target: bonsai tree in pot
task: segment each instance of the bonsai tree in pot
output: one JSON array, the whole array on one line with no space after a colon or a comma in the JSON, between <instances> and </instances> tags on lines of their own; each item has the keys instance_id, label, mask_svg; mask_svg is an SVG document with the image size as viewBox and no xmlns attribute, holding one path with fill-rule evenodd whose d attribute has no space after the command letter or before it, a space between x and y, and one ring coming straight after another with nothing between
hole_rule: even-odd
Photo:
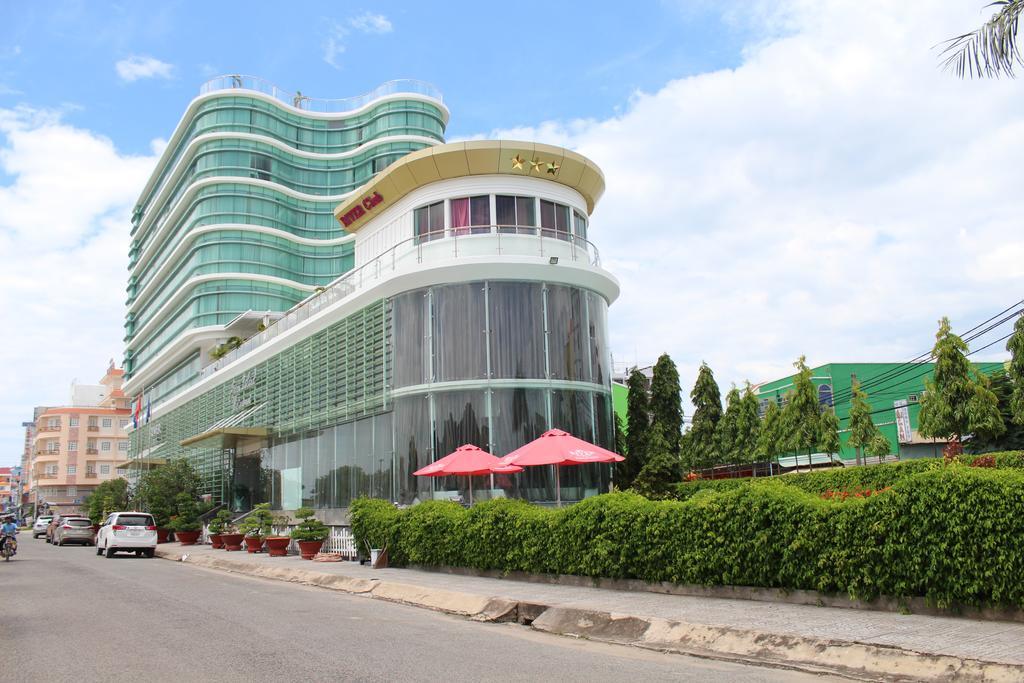
<instances>
[{"instance_id":1,"label":"bonsai tree in pot","mask_svg":"<svg viewBox=\"0 0 1024 683\"><path fill-rule=\"evenodd\" d=\"M170 528L174 531L178 541L183 545L195 545L202 530L202 525L199 519L200 510L195 500L187 493L181 492L176 497L177 514L170 520Z\"/></svg>"},{"instance_id":2,"label":"bonsai tree in pot","mask_svg":"<svg viewBox=\"0 0 1024 683\"><path fill-rule=\"evenodd\" d=\"M239 528L234 523L231 518L231 513L223 509L218 515L220 517L222 512L227 514L221 518L224 520L220 535L220 539L224 547L225 551L240 551L242 548L244 534L239 532Z\"/></svg>"},{"instance_id":3,"label":"bonsai tree in pot","mask_svg":"<svg viewBox=\"0 0 1024 683\"><path fill-rule=\"evenodd\" d=\"M231 526L232 513L226 508L220 510L214 518L210 522L208 526L208 531L211 544L213 549L220 549L224 547L222 536L225 532L226 527Z\"/></svg>"},{"instance_id":4,"label":"bonsai tree in pot","mask_svg":"<svg viewBox=\"0 0 1024 683\"><path fill-rule=\"evenodd\" d=\"M296 516L300 518L300 522L291 533L291 538L298 542L302 559L311 560L320 550L324 542L330 534L330 527L315 518L313 509L306 507L296 510Z\"/></svg>"},{"instance_id":5,"label":"bonsai tree in pot","mask_svg":"<svg viewBox=\"0 0 1024 683\"><path fill-rule=\"evenodd\" d=\"M276 557L287 556L288 552L288 548L291 542L291 536L282 536L274 534L272 529L272 535L268 535L266 539L266 545L268 550L269 556ZM291 520L286 514L272 517L272 527L275 529L288 526Z\"/></svg>"},{"instance_id":6,"label":"bonsai tree in pot","mask_svg":"<svg viewBox=\"0 0 1024 683\"><path fill-rule=\"evenodd\" d=\"M239 529L245 536L246 549L250 553L255 553L261 551L266 537L270 535L272 529L273 517L269 509L269 503L262 503L255 506L253 510L240 524Z\"/></svg>"}]
</instances>

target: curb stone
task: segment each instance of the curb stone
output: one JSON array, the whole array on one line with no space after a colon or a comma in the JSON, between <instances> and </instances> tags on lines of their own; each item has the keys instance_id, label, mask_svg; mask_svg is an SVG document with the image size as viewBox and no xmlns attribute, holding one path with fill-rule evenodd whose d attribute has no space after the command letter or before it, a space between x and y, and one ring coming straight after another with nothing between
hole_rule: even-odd
<instances>
[{"instance_id":1,"label":"curb stone","mask_svg":"<svg viewBox=\"0 0 1024 683\"><path fill-rule=\"evenodd\" d=\"M179 549L157 549L157 557L217 570L314 586L467 617L480 622L518 622L541 632L707 658L833 674L864 680L1017 682L1024 679L1024 666L918 652L896 647L850 641L826 639L701 624L520 601L501 597L491 597L378 579L364 579L297 568L264 566L231 559L181 553Z\"/></svg>"}]
</instances>

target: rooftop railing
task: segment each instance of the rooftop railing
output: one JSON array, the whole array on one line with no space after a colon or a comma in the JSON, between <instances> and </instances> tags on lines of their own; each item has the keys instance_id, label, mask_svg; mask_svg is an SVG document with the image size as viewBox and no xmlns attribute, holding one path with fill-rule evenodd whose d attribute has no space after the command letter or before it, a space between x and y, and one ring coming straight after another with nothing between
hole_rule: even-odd
<instances>
[{"instance_id":1,"label":"rooftop railing","mask_svg":"<svg viewBox=\"0 0 1024 683\"><path fill-rule=\"evenodd\" d=\"M287 311L281 318L210 365L202 369L200 375L204 378L244 356L312 317L324 309L362 289L378 282L403 267L434 259L476 258L499 255L549 258L553 264L565 256L570 262L583 261L594 267L600 267L600 256L596 246L584 238L534 227L497 225L453 229L406 239L368 262L350 271Z\"/></svg>"},{"instance_id":2,"label":"rooftop railing","mask_svg":"<svg viewBox=\"0 0 1024 683\"><path fill-rule=\"evenodd\" d=\"M299 91L291 92L281 88L259 77L237 74L229 74L216 77L203 84L200 88L200 94L233 89L254 91L269 95L277 100L295 108L307 111L326 113L342 113L356 110L375 100L389 95L406 93L426 96L443 103L442 93L434 86L426 82L412 79L401 79L389 81L366 93L346 98L332 99L324 99L308 97Z\"/></svg>"}]
</instances>

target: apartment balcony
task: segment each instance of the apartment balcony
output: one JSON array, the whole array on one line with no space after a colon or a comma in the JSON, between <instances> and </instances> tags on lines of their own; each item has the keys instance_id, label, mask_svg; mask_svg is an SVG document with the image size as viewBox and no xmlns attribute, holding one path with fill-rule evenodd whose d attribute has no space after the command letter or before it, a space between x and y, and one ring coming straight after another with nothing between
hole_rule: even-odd
<instances>
[{"instance_id":1,"label":"apartment balcony","mask_svg":"<svg viewBox=\"0 0 1024 683\"><path fill-rule=\"evenodd\" d=\"M34 479L55 479L59 476L57 474L45 473L38 473L34 475Z\"/></svg>"},{"instance_id":2,"label":"apartment balcony","mask_svg":"<svg viewBox=\"0 0 1024 683\"><path fill-rule=\"evenodd\" d=\"M99 453L98 449L94 448L87 448L85 452L89 455L96 455Z\"/></svg>"},{"instance_id":3,"label":"apartment balcony","mask_svg":"<svg viewBox=\"0 0 1024 683\"><path fill-rule=\"evenodd\" d=\"M61 424L55 425L45 425L37 428L37 433L48 432L57 432L61 431Z\"/></svg>"},{"instance_id":4,"label":"apartment balcony","mask_svg":"<svg viewBox=\"0 0 1024 683\"><path fill-rule=\"evenodd\" d=\"M86 471L85 476L84 474L85 479L96 479L99 475L95 472Z\"/></svg>"},{"instance_id":5,"label":"apartment balcony","mask_svg":"<svg viewBox=\"0 0 1024 683\"><path fill-rule=\"evenodd\" d=\"M50 457L54 457L55 458L60 456L60 449L47 449L45 450L41 450L36 452L36 458Z\"/></svg>"},{"instance_id":6,"label":"apartment balcony","mask_svg":"<svg viewBox=\"0 0 1024 683\"><path fill-rule=\"evenodd\" d=\"M87 431L92 432L99 432L101 428L97 425L88 425L87 427Z\"/></svg>"}]
</instances>

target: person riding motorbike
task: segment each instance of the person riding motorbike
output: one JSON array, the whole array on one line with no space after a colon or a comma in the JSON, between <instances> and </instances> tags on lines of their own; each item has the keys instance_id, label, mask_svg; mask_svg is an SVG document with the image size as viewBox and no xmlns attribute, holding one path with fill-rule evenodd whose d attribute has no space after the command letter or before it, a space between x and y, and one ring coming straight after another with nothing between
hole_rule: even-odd
<instances>
[{"instance_id":1,"label":"person riding motorbike","mask_svg":"<svg viewBox=\"0 0 1024 683\"><path fill-rule=\"evenodd\" d=\"M4 523L0 527L0 551L7 543L9 538L13 539L18 532L17 526L14 522L13 517L8 516L4 519Z\"/></svg>"}]
</instances>

